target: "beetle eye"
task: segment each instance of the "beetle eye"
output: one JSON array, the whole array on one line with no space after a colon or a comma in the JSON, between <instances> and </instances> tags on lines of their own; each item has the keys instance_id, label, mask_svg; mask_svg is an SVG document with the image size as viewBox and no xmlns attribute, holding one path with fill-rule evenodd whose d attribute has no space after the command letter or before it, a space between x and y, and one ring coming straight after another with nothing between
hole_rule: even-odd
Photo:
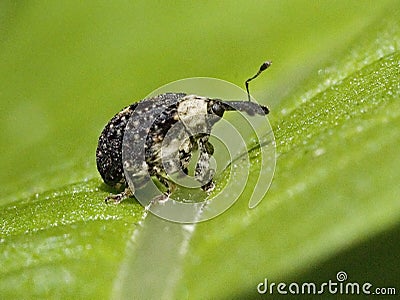
<instances>
[{"instance_id":1,"label":"beetle eye","mask_svg":"<svg viewBox=\"0 0 400 300\"><path fill-rule=\"evenodd\" d=\"M220 103L217 102L212 105L212 109L213 113L219 116L220 117L222 117L225 111L225 110L224 106Z\"/></svg>"}]
</instances>

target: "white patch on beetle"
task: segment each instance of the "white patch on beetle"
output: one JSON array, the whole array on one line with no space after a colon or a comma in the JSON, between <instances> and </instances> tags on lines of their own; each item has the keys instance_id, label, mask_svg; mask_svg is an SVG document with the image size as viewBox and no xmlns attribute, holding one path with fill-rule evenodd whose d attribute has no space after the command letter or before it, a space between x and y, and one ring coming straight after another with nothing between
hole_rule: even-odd
<instances>
[{"instance_id":1,"label":"white patch on beetle","mask_svg":"<svg viewBox=\"0 0 400 300\"><path fill-rule=\"evenodd\" d=\"M194 95L190 95L183 98L183 99L179 104L177 109L180 121L183 123L189 132L206 132L207 128L207 124L206 120L207 116L207 110L208 104L210 100L209 98L201 97Z\"/></svg>"}]
</instances>

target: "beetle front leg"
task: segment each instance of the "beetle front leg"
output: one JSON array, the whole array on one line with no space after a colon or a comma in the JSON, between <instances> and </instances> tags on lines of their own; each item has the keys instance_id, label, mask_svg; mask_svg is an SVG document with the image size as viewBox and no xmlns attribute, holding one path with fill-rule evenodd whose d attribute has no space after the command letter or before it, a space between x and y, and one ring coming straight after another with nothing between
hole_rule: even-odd
<instances>
[{"instance_id":1,"label":"beetle front leg","mask_svg":"<svg viewBox=\"0 0 400 300\"><path fill-rule=\"evenodd\" d=\"M214 147L212 145L208 140L210 135L205 135L198 140L199 156L195 171L195 177L199 182L203 184L201 188L206 192L210 192L216 187L212 179L215 173L214 169L210 168L210 159L214 151Z\"/></svg>"}]
</instances>

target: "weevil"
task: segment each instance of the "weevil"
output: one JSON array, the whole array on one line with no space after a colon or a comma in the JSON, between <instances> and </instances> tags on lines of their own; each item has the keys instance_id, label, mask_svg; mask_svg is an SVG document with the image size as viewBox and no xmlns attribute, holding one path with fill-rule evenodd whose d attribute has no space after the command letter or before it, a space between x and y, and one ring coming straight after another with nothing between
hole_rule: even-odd
<instances>
[{"instance_id":1,"label":"weevil","mask_svg":"<svg viewBox=\"0 0 400 300\"><path fill-rule=\"evenodd\" d=\"M256 74L244 82L248 97L248 101L229 101L179 93L167 93L145 99L124 108L111 119L103 130L99 138L96 153L97 168L105 184L122 192L108 196L106 202L110 200L116 203L134 195L134 189L141 187L151 175L156 177L161 184L165 186L166 192L155 200L163 200L168 198L175 188L175 184L170 179L167 174L178 172L188 175L188 166L195 150L199 153L195 169L194 176L204 191L211 192L215 185L213 179L214 171L210 166L210 159L214 151L214 147L209 141L212 126L223 116L226 111L237 111L244 112L250 115L265 115L269 113L269 108L251 101L249 89L249 82L257 77L272 64L267 60L261 66ZM123 162L123 156L122 152L125 132L133 138L127 149L130 159ZM123 169L129 169L134 178L129 185ZM176 133L168 136L172 128L176 128L177 123L182 124ZM173 150L169 151L170 148L177 150L177 159L173 159ZM141 152L145 155L137 155Z\"/></svg>"}]
</instances>

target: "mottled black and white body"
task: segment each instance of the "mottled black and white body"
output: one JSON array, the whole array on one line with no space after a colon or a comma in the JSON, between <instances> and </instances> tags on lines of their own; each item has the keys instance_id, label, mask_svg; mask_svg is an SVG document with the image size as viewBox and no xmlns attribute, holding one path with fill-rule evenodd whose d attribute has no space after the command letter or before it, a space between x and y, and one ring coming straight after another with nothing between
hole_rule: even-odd
<instances>
[{"instance_id":1,"label":"mottled black and white body","mask_svg":"<svg viewBox=\"0 0 400 300\"><path fill-rule=\"evenodd\" d=\"M134 175L132 184L135 188L144 185L150 176L155 176L160 182L166 186L168 195L174 189L174 185L168 178L167 174L181 172L188 174L188 166L192 157L192 153L197 150L199 155L195 170L195 178L201 183L201 188L206 191L211 191L214 186L212 179L214 172L209 162L214 150L212 145L209 141L212 127L223 115L225 111L241 111L251 115L268 113L268 108L249 101L225 101L180 93L165 93L128 106L110 120L100 136L96 155L98 170L106 184L117 189L126 188L123 194L119 194L111 197L117 202L134 193L127 185L124 168ZM132 158L122 162L122 151L123 137L127 130L132 141L128 143L127 155ZM163 141L169 133L170 138L168 142ZM173 158L178 151L178 160ZM172 127L178 123L178 130ZM175 130L175 134L171 134L171 128ZM144 149L138 149L144 145Z\"/></svg>"},{"instance_id":2,"label":"mottled black and white body","mask_svg":"<svg viewBox=\"0 0 400 300\"><path fill-rule=\"evenodd\" d=\"M107 198L118 202L134 194L135 190L143 186L154 176L166 187L165 198L174 190L175 185L169 176L173 174L179 174L183 176L188 174L188 166L195 150L199 153L194 172L194 177L204 191L209 192L214 188L213 176L215 171L210 167L210 160L215 148L209 143L209 139L213 125L221 119L226 111L240 111L252 115L264 115L269 113L268 107L249 101L229 101L179 93L167 93L146 99L126 107L112 118L103 130L99 138L96 154L97 169L106 184L118 190L126 189L121 193ZM261 67L257 74L245 82L248 91L248 82L272 64L266 61Z\"/></svg>"}]
</instances>

